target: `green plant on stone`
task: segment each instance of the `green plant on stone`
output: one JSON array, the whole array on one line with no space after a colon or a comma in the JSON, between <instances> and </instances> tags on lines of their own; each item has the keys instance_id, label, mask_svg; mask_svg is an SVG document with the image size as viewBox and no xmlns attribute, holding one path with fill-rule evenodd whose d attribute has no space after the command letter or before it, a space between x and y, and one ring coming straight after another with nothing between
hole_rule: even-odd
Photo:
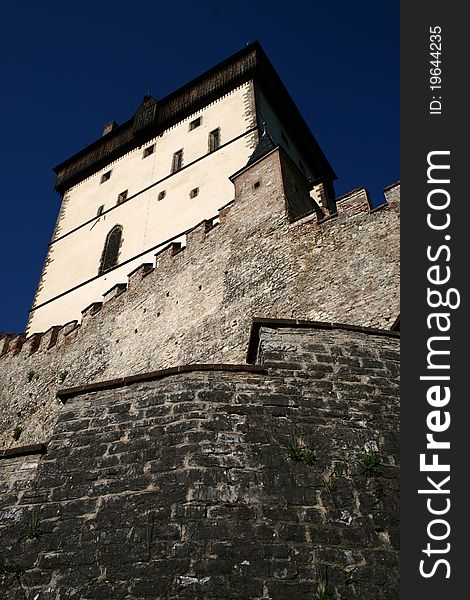
<instances>
[{"instance_id":1,"label":"green plant on stone","mask_svg":"<svg viewBox=\"0 0 470 600\"><path fill-rule=\"evenodd\" d=\"M334 469L333 473L334 477L338 477L337 478L345 476L345 472L346 473L344 465L340 463L336 463Z\"/></svg>"},{"instance_id":2,"label":"green plant on stone","mask_svg":"<svg viewBox=\"0 0 470 600\"><path fill-rule=\"evenodd\" d=\"M65 380L68 374L69 374L68 370L64 370L58 373L58 379L59 383L63 383Z\"/></svg>"},{"instance_id":3,"label":"green plant on stone","mask_svg":"<svg viewBox=\"0 0 470 600\"><path fill-rule=\"evenodd\" d=\"M23 430L22 427L18 426L16 426L13 431L12 436L15 441L18 441L21 435Z\"/></svg>"},{"instance_id":4,"label":"green plant on stone","mask_svg":"<svg viewBox=\"0 0 470 600\"><path fill-rule=\"evenodd\" d=\"M317 600L333 600L333 599L332 595L328 592L325 582L319 582L315 591L315 594L314 599Z\"/></svg>"},{"instance_id":5,"label":"green plant on stone","mask_svg":"<svg viewBox=\"0 0 470 600\"><path fill-rule=\"evenodd\" d=\"M286 458L298 462L304 461L308 464L312 464L316 459L315 453L314 451L304 447L295 445L292 445L289 450L286 454Z\"/></svg>"},{"instance_id":6,"label":"green plant on stone","mask_svg":"<svg viewBox=\"0 0 470 600\"><path fill-rule=\"evenodd\" d=\"M307 448L303 450L302 460L308 464L312 464L316 459L316 456L314 451Z\"/></svg>"},{"instance_id":7,"label":"green plant on stone","mask_svg":"<svg viewBox=\"0 0 470 600\"><path fill-rule=\"evenodd\" d=\"M31 520L25 530L23 535L23 539L39 539L43 532L41 530L41 523L40 516L33 511L31 516Z\"/></svg>"},{"instance_id":8,"label":"green plant on stone","mask_svg":"<svg viewBox=\"0 0 470 600\"><path fill-rule=\"evenodd\" d=\"M374 452L369 452L371 453L366 453L361 456L358 463L360 474L372 474L375 470L379 463L377 454Z\"/></svg>"},{"instance_id":9,"label":"green plant on stone","mask_svg":"<svg viewBox=\"0 0 470 600\"><path fill-rule=\"evenodd\" d=\"M302 448L298 446L292 445L289 450L286 454L286 458L292 460L297 461L301 461L302 459L303 452Z\"/></svg>"}]
</instances>

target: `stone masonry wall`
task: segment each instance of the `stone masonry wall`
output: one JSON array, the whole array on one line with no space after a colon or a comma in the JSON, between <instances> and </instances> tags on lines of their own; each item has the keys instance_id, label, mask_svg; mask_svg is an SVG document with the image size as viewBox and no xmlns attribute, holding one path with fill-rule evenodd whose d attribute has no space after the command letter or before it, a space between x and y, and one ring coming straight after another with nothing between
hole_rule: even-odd
<instances>
[{"instance_id":1,"label":"stone masonry wall","mask_svg":"<svg viewBox=\"0 0 470 600\"><path fill-rule=\"evenodd\" d=\"M12 600L82 600L205 599L311 600L316 597L337 600L389 600L398 598L398 340L396 334L324 328L260 328L258 365L195 370L120 386L118 382L61 394L64 402L46 454L41 459L33 484L10 495L0 510L0 535L2 546L0 597Z\"/></svg>"},{"instance_id":2,"label":"stone masonry wall","mask_svg":"<svg viewBox=\"0 0 470 600\"><path fill-rule=\"evenodd\" d=\"M35 477L40 458L44 452L46 447L41 448L35 448L29 447L30 451L18 453L13 451L0 453L0 507L15 505L17 499L24 491L28 489ZM3 518L15 520L17 513L14 509L11 513L3 514Z\"/></svg>"},{"instance_id":3,"label":"stone masonry wall","mask_svg":"<svg viewBox=\"0 0 470 600\"><path fill-rule=\"evenodd\" d=\"M234 178L235 202L220 213L220 224L204 222L187 235L187 246L181 249L173 245L156 257L156 265L143 266L107 295L105 304L93 305L84 311L81 326L74 322L28 338L4 336L0 341L0 448L43 442L49 437L59 409L55 395L59 387L82 384L189 363L243 362L246 354L246 343L253 317L286 318L332 321L383 328L391 327L399 311L399 258L398 185L386 191L393 201L371 212L366 191L358 189L338 201L338 215L318 222L315 213L290 224L286 209L286 193L281 170L282 153L276 149ZM287 175L290 187L301 172L291 170ZM18 440L12 438L15 428L23 429Z\"/></svg>"}]
</instances>

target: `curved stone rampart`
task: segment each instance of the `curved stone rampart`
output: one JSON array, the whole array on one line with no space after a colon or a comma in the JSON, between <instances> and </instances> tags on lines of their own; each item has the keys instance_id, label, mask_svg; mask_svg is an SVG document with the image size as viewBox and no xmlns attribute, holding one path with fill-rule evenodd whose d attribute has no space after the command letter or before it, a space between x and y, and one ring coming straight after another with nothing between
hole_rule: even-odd
<instances>
[{"instance_id":1,"label":"curved stone rampart","mask_svg":"<svg viewBox=\"0 0 470 600\"><path fill-rule=\"evenodd\" d=\"M41 457L32 484L12 487L0 513L0 533L3 547L2 594L12 600L27 598L133 599L205 599L311 600L316 597L369 600L389 600L398 597L398 444L398 339L395 334L327 327L263 326L259 330L257 367L225 366L149 375L61 392L63 405L46 454ZM10 459L0 460L0 468Z\"/></svg>"},{"instance_id":2,"label":"curved stone rampart","mask_svg":"<svg viewBox=\"0 0 470 600\"><path fill-rule=\"evenodd\" d=\"M84 309L81 324L75 321L29 337L7 335L0 339L0 448L43 442L49 437L59 406L55 398L56 390L66 384L72 386L189 363L239 363L245 360L246 344L253 316L339 322L383 328L391 327L399 311L399 185L386 190L391 202L371 211L367 192L361 188L337 200L338 214L318 223L315 213L291 224L287 215L284 183L289 177L279 175L279 154L276 150L243 172L235 181L236 200L214 220L204 222L186 235L186 248L173 244L156 256L154 264L144 264L128 276L128 280L108 291L103 300ZM22 429L20 439L12 438L16 427Z\"/></svg>"}]
</instances>

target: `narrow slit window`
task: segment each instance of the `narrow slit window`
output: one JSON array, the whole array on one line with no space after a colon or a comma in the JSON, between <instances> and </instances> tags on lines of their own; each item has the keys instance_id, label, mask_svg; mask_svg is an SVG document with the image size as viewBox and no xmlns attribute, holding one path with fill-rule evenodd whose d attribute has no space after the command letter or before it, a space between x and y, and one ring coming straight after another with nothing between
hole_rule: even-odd
<instances>
[{"instance_id":1,"label":"narrow slit window","mask_svg":"<svg viewBox=\"0 0 470 600\"><path fill-rule=\"evenodd\" d=\"M110 270L118 264L118 258L122 237L122 228L120 225L116 225L108 234L106 238L101 258L99 270L99 276Z\"/></svg>"},{"instance_id":2,"label":"narrow slit window","mask_svg":"<svg viewBox=\"0 0 470 600\"><path fill-rule=\"evenodd\" d=\"M199 188L197 187L190 191L190 198L195 198L199 193Z\"/></svg>"},{"instance_id":3,"label":"narrow slit window","mask_svg":"<svg viewBox=\"0 0 470 600\"><path fill-rule=\"evenodd\" d=\"M180 151L175 152L173 156L171 172L174 173L178 172L182 168L183 164L183 150L178 150Z\"/></svg>"},{"instance_id":4,"label":"narrow slit window","mask_svg":"<svg viewBox=\"0 0 470 600\"><path fill-rule=\"evenodd\" d=\"M209 153L213 152L219 148L220 146L220 128L217 128L209 133Z\"/></svg>"},{"instance_id":5,"label":"narrow slit window","mask_svg":"<svg viewBox=\"0 0 470 600\"><path fill-rule=\"evenodd\" d=\"M165 190L161 190L163 191L160 191L157 197L158 200L160 201L164 199L166 195L166 191Z\"/></svg>"},{"instance_id":6,"label":"narrow slit window","mask_svg":"<svg viewBox=\"0 0 470 600\"><path fill-rule=\"evenodd\" d=\"M155 148L155 144L153 144L144 149L142 158L145 158L149 156L154 153Z\"/></svg>"},{"instance_id":7,"label":"narrow slit window","mask_svg":"<svg viewBox=\"0 0 470 600\"><path fill-rule=\"evenodd\" d=\"M118 205L126 201L128 196L128 190L125 190L118 195L117 201L117 205Z\"/></svg>"},{"instance_id":8,"label":"narrow slit window","mask_svg":"<svg viewBox=\"0 0 470 600\"><path fill-rule=\"evenodd\" d=\"M190 122L189 127L189 131L191 131L200 126L201 124L201 117L199 117Z\"/></svg>"},{"instance_id":9,"label":"narrow slit window","mask_svg":"<svg viewBox=\"0 0 470 600\"><path fill-rule=\"evenodd\" d=\"M100 205L98 208L96 215L97 217L101 216L104 210L104 205Z\"/></svg>"},{"instance_id":10,"label":"narrow slit window","mask_svg":"<svg viewBox=\"0 0 470 600\"><path fill-rule=\"evenodd\" d=\"M100 184L101 184L109 180L111 176L112 171L111 170L107 172L102 174L100 180Z\"/></svg>"}]
</instances>

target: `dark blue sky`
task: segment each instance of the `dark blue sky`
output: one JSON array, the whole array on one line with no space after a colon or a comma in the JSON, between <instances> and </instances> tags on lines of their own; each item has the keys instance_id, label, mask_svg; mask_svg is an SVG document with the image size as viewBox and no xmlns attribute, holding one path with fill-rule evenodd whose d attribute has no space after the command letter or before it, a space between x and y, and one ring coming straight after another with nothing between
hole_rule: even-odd
<instances>
[{"instance_id":1,"label":"dark blue sky","mask_svg":"<svg viewBox=\"0 0 470 600\"><path fill-rule=\"evenodd\" d=\"M112 119L121 123L132 116L148 89L156 97L162 97L252 41L259 40L338 175L336 186L338 196L360 185L368 188L377 204L381 200L383 187L399 179L399 2L395 0L317 2L313 0L288 2L242 0L231 4L219 2L103 1L74 3L49 1L38 3L27 0L7 8L2 4L0 45L2 88L0 99L3 121L1 141L2 188L0 249L2 276L0 299L0 332L23 331L61 200L53 190L54 174L51 168L99 137L104 124Z\"/></svg>"}]
</instances>

